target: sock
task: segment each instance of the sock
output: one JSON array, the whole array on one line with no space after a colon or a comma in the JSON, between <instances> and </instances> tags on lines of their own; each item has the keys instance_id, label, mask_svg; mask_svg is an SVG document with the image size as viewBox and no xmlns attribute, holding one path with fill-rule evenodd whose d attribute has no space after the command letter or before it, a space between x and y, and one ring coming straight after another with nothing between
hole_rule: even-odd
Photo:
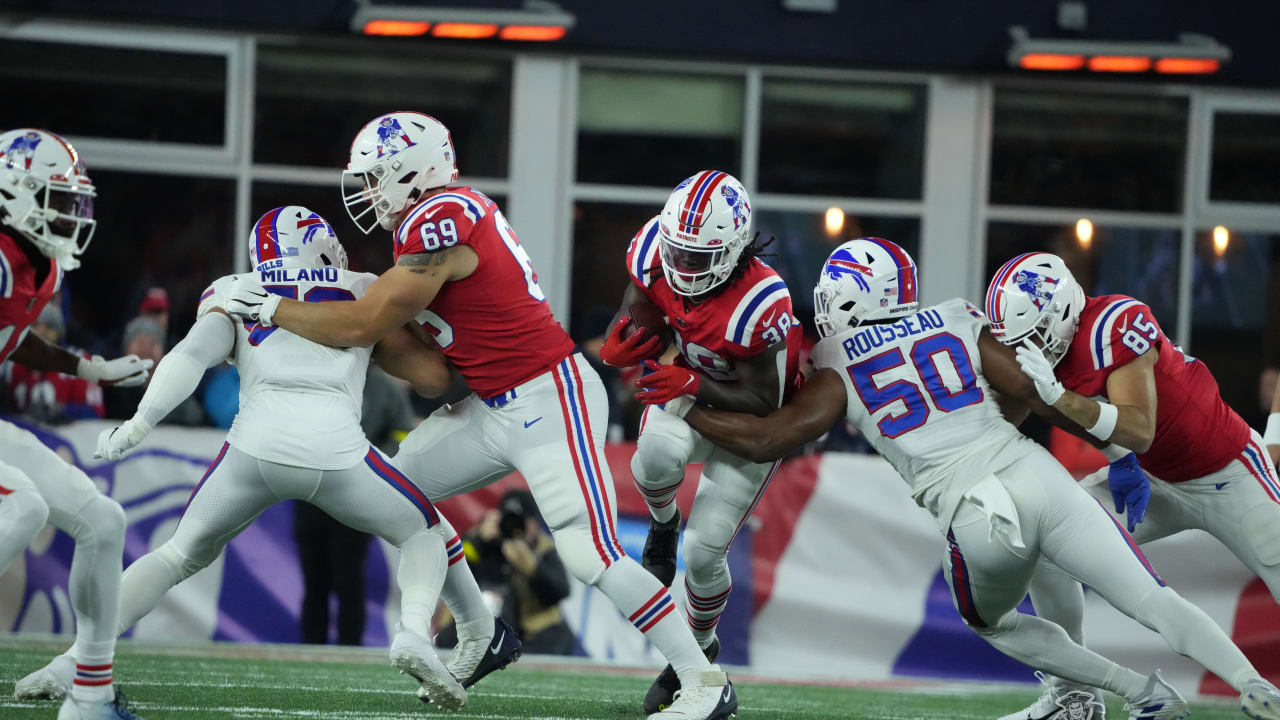
<instances>
[{"instance_id":1,"label":"sock","mask_svg":"<svg viewBox=\"0 0 1280 720\"><path fill-rule=\"evenodd\" d=\"M118 504L104 496L97 496L68 521L65 529L76 541L69 579L70 598L76 617L76 646L77 674L72 694L76 700L91 702L109 702L114 695L111 676L111 670L117 626L125 520L123 511Z\"/></svg>"},{"instance_id":2,"label":"sock","mask_svg":"<svg viewBox=\"0 0 1280 720\"><path fill-rule=\"evenodd\" d=\"M715 628L727 604L732 588L732 584L727 572L722 575L722 580L706 588L695 585L688 573L685 580L686 600L686 611L689 626L695 639L701 648L709 647L715 635Z\"/></svg>"},{"instance_id":3,"label":"sock","mask_svg":"<svg viewBox=\"0 0 1280 720\"><path fill-rule=\"evenodd\" d=\"M431 621L435 613L447 566L444 538L438 533L426 528L406 540L400 547L401 555L396 578L401 588L401 613L400 622L402 627L430 640L431 636Z\"/></svg>"},{"instance_id":4,"label":"sock","mask_svg":"<svg viewBox=\"0 0 1280 720\"><path fill-rule=\"evenodd\" d=\"M120 582L119 614L115 635L121 635L153 610L166 593L174 586L200 568L192 563L189 573L183 567L187 564L170 541L153 551L139 558L126 569Z\"/></svg>"},{"instance_id":5,"label":"sock","mask_svg":"<svg viewBox=\"0 0 1280 720\"><path fill-rule=\"evenodd\" d=\"M1041 558L1038 562L1029 589L1029 593L1036 615L1061 627L1075 644L1085 645L1083 629L1084 607L1084 590L1082 584L1046 558ZM1047 679L1050 685L1057 687L1065 686L1086 687L1049 675Z\"/></svg>"},{"instance_id":6,"label":"sock","mask_svg":"<svg viewBox=\"0 0 1280 720\"><path fill-rule=\"evenodd\" d=\"M681 616L675 610L674 602L666 588L632 559L624 556L606 570L595 584L651 643L665 656L684 684L697 685L699 672L707 669L710 665Z\"/></svg>"},{"instance_id":7,"label":"sock","mask_svg":"<svg viewBox=\"0 0 1280 720\"><path fill-rule=\"evenodd\" d=\"M114 697L113 678L112 670L113 666L114 640L107 642L89 642L77 640L76 674L72 691L72 696L76 701L86 703L110 703Z\"/></svg>"},{"instance_id":8,"label":"sock","mask_svg":"<svg viewBox=\"0 0 1280 720\"><path fill-rule=\"evenodd\" d=\"M43 498L33 489L9 490L0 478L0 572L4 571L14 559L23 552L46 522L49 510Z\"/></svg>"},{"instance_id":9,"label":"sock","mask_svg":"<svg viewBox=\"0 0 1280 720\"><path fill-rule=\"evenodd\" d=\"M636 450L632 457L631 466L635 486L645 500L653 518L660 523L670 522L677 510L675 499L684 478L684 458L677 457L675 449L662 438L644 438L642 425L642 439L650 442L638 441ZM652 410L647 408L646 415Z\"/></svg>"},{"instance_id":10,"label":"sock","mask_svg":"<svg viewBox=\"0 0 1280 720\"><path fill-rule=\"evenodd\" d=\"M1172 649L1194 660L1239 691L1250 681L1261 677L1245 656L1214 621L1200 609L1167 587L1160 587L1146 595L1139 603L1132 616L1141 623L1159 633Z\"/></svg>"},{"instance_id":11,"label":"sock","mask_svg":"<svg viewBox=\"0 0 1280 720\"><path fill-rule=\"evenodd\" d=\"M444 538L448 565L440 594L458 625L483 618L492 620L492 615L485 601L466 561L462 544L458 536L446 518L441 513L440 522L431 530Z\"/></svg>"}]
</instances>

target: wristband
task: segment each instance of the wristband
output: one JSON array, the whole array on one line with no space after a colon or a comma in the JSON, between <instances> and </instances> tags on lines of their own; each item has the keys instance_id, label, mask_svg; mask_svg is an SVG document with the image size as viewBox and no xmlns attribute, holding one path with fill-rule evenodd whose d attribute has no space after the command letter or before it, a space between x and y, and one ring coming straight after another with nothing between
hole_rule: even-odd
<instances>
[{"instance_id":1,"label":"wristband","mask_svg":"<svg viewBox=\"0 0 1280 720\"><path fill-rule=\"evenodd\" d=\"M1099 416L1097 422L1087 431L1092 435L1104 441L1108 441L1115 428L1118 417L1118 408L1110 403L1103 402L1099 402Z\"/></svg>"},{"instance_id":2,"label":"wristband","mask_svg":"<svg viewBox=\"0 0 1280 720\"><path fill-rule=\"evenodd\" d=\"M1263 445L1280 445L1280 412L1270 414L1268 419L1263 437Z\"/></svg>"},{"instance_id":3,"label":"wristband","mask_svg":"<svg viewBox=\"0 0 1280 720\"><path fill-rule=\"evenodd\" d=\"M1112 443L1099 450L1108 462L1112 463L1123 458L1132 452L1128 449Z\"/></svg>"}]
</instances>

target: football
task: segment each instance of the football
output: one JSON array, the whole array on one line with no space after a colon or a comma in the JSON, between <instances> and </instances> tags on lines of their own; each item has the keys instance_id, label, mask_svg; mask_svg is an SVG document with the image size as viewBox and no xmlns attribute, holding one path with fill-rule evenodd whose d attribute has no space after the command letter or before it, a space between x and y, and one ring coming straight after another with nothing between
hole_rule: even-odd
<instances>
[{"instance_id":1,"label":"football","mask_svg":"<svg viewBox=\"0 0 1280 720\"><path fill-rule=\"evenodd\" d=\"M674 340L674 334L667 322L665 314L655 304L648 302L639 302L629 305L628 312L631 321L626 327L623 335L624 339L629 337L642 328L657 336L662 342L664 351Z\"/></svg>"}]
</instances>

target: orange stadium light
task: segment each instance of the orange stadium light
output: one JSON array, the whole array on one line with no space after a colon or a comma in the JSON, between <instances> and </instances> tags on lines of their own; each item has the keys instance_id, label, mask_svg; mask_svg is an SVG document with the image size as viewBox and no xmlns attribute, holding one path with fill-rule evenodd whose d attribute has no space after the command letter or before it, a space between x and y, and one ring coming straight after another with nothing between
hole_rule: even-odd
<instances>
[{"instance_id":1,"label":"orange stadium light","mask_svg":"<svg viewBox=\"0 0 1280 720\"><path fill-rule=\"evenodd\" d=\"M496 35L498 31L498 25L494 24L484 23L441 22L436 24L431 32L433 36L438 37L464 39L483 39L490 38Z\"/></svg>"},{"instance_id":2,"label":"orange stadium light","mask_svg":"<svg viewBox=\"0 0 1280 720\"><path fill-rule=\"evenodd\" d=\"M1156 72L1170 74L1210 74L1216 72L1220 69L1220 60L1208 58L1177 58L1169 57L1157 60L1155 66Z\"/></svg>"},{"instance_id":3,"label":"orange stadium light","mask_svg":"<svg viewBox=\"0 0 1280 720\"><path fill-rule=\"evenodd\" d=\"M1020 60L1020 65L1023 69L1034 70L1068 71L1079 70L1084 66L1085 61L1082 55L1040 53L1033 53L1022 56Z\"/></svg>"},{"instance_id":4,"label":"orange stadium light","mask_svg":"<svg viewBox=\"0 0 1280 720\"><path fill-rule=\"evenodd\" d=\"M363 27L362 32L368 35L397 36L414 36L426 34L431 24L427 22L378 19L366 22Z\"/></svg>"},{"instance_id":5,"label":"orange stadium light","mask_svg":"<svg viewBox=\"0 0 1280 720\"><path fill-rule=\"evenodd\" d=\"M499 39L514 41L547 42L559 40L565 36L567 28L560 26L510 25L502 28L499 34Z\"/></svg>"},{"instance_id":6,"label":"orange stadium light","mask_svg":"<svg viewBox=\"0 0 1280 720\"><path fill-rule=\"evenodd\" d=\"M1096 56L1088 59L1088 70L1098 72L1115 72L1136 73L1147 72L1153 66L1151 57L1131 56Z\"/></svg>"}]
</instances>

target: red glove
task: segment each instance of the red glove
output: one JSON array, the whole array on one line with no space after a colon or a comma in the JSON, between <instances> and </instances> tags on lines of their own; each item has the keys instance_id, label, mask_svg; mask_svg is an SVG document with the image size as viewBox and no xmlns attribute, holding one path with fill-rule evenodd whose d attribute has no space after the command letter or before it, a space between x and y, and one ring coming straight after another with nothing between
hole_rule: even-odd
<instances>
[{"instance_id":1,"label":"red glove","mask_svg":"<svg viewBox=\"0 0 1280 720\"><path fill-rule=\"evenodd\" d=\"M640 364L643 361L661 352L662 348L661 340L644 328L640 328L624 341L622 334L625 328L631 321L630 317L623 316L615 325L600 350L601 360L607 365L615 367L628 367Z\"/></svg>"},{"instance_id":2,"label":"red glove","mask_svg":"<svg viewBox=\"0 0 1280 720\"><path fill-rule=\"evenodd\" d=\"M644 364L651 372L635 382L636 387L646 389L636 394L636 399L645 404L653 405L666 403L683 395L696 395L700 382L700 375L688 369L673 365L665 365L649 360Z\"/></svg>"}]
</instances>

